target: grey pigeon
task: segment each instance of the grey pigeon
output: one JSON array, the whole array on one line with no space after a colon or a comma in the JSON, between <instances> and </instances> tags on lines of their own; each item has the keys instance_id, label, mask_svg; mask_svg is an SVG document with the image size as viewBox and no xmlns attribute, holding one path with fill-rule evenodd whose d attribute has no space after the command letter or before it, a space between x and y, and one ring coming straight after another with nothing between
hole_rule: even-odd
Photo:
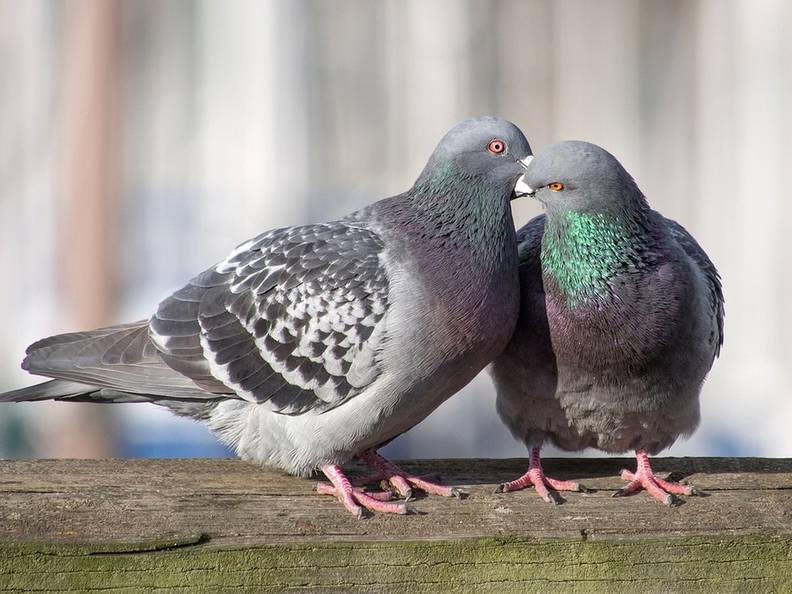
<instances>
[{"instance_id":1,"label":"grey pigeon","mask_svg":"<svg viewBox=\"0 0 792 594\"><path fill-rule=\"evenodd\" d=\"M523 179L547 213L533 219L518 232L521 310L514 338L489 369L497 388L497 411L511 432L532 450L527 474L500 487L505 492L532 486L546 501L561 502L557 493L547 490L581 490L577 483L553 480L542 473L539 451L546 441L571 452L590 447L614 453L636 450L637 472L621 472L628 485L615 494L624 495L642 488L667 505L674 501L672 494L694 494L694 489L654 477L648 458L673 444L679 436L692 434L699 421L699 391L722 345L724 309L719 273L697 242L682 226L651 209L633 179L610 153L592 144L572 140L546 147L535 156Z\"/></svg>"},{"instance_id":2,"label":"grey pigeon","mask_svg":"<svg viewBox=\"0 0 792 594\"><path fill-rule=\"evenodd\" d=\"M517 180L523 174L530 147L520 130L509 122L490 116L460 122L441 140L414 186L403 194L386 198L337 221L271 230L237 247L225 260L203 272L160 304L150 319L92 331L58 335L30 345L22 368L56 380L2 395L0 401L62 400L88 402L152 402L203 422L244 459L305 476L320 468L333 485L319 485L319 492L335 494L349 511L361 517L364 508L406 514L406 505L388 501L391 492L368 493L352 487L339 466L357 456L374 467L406 499L414 487L446 496L458 491L411 476L377 454L375 449L416 425L475 376L504 348L514 329L519 309L516 238L509 206Z\"/></svg>"}]
</instances>

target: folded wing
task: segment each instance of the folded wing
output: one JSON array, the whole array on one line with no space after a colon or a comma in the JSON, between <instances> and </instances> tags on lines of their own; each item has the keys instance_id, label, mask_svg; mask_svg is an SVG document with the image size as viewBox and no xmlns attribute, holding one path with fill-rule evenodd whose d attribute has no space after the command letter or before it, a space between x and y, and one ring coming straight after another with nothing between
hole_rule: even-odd
<instances>
[{"instance_id":1,"label":"folded wing","mask_svg":"<svg viewBox=\"0 0 792 594\"><path fill-rule=\"evenodd\" d=\"M382 321L388 307L388 280L381 261L382 241L373 231L341 222L277 229L240 246L226 260L193 279L188 285L161 303L150 322L151 336L169 366L204 386L218 381L239 397L259 403L267 402L280 413L295 414L314 408L329 409L354 396L379 375L377 355L383 336Z\"/></svg>"},{"instance_id":2,"label":"folded wing","mask_svg":"<svg viewBox=\"0 0 792 594\"><path fill-rule=\"evenodd\" d=\"M384 318L388 308L388 279L381 260L383 248L379 235L364 227L342 221L273 230L239 246L227 259L191 280L187 285L162 302L150 320L92 331L60 335L32 344L22 366L33 373L97 388L110 397L117 392L192 401L238 398L270 405L277 413L298 414L313 409L328 410L358 394L381 373L377 356L384 338ZM56 387L67 394L80 388L64 384ZM102 400L101 392L90 397Z\"/></svg>"}]
</instances>

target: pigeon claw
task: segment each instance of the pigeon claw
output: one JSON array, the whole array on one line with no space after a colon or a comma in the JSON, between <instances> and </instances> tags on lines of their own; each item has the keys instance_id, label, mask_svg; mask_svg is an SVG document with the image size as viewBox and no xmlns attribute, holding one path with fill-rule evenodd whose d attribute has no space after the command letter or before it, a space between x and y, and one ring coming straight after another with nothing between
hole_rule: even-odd
<instances>
[{"instance_id":1,"label":"pigeon claw","mask_svg":"<svg viewBox=\"0 0 792 594\"><path fill-rule=\"evenodd\" d=\"M326 483L318 483L317 488L318 493L336 496L348 511L359 519L365 517L365 511L385 513L392 513L403 515L409 513L409 508L403 503L390 502L392 495L389 491L371 492L366 492L358 488L353 488L348 492L339 492L338 488Z\"/></svg>"},{"instance_id":2,"label":"pigeon claw","mask_svg":"<svg viewBox=\"0 0 792 594\"><path fill-rule=\"evenodd\" d=\"M670 506L680 505L683 501L675 495L697 495L701 493L689 485L685 485L657 477L651 468L648 457L644 451L636 450L637 468L635 472L623 469L620 474L621 479L629 483L614 493L613 497L619 497L631 494L643 489L647 491L654 498L665 505Z\"/></svg>"},{"instance_id":3,"label":"pigeon claw","mask_svg":"<svg viewBox=\"0 0 792 594\"><path fill-rule=\"evenodd\" d=\"M553 490L547 490L547 497L545 501L554 505L560 505L566 501L557 491Z\"/></svg>"},{"instance_id":4,"label":"pigeon claw","mask_svg":"<svg viewBox=\"0 0 792 594\"><path fill-rule=\"evenodd\" d=\"M372 512L391 513L403 515L409 513L406 504L392 502L392 493L388 491L366 492L360 488L352 486L338 465L327 465L321 469L332 484L318 483L316 489L318 493L336 496L348 511L358 518L363 518L364 509Z\"/></svg>"},{"instance_id":5,"label":"pigeon claw","mask_svg":"<svg viewBox=\"0 0 792 594\"><path fill-rule=\"evenodd\" d=\"M390 461L383 457L373 450L369 450L360 454L359 457L376 471L378 478L383 480L385 484L400 496L406 499L412 499L414 489L422 491L426 493L449 497L461 497L461 492L456 489L429 481L425 477L409 474Z\"/></svg>"},{"instance_id":6,"label":"pigeon claw","mask_svg":"<svg viewBox=\"0 0 792 594\"><path fill-rule=\"evenodd\" d=\"M533 486L536 492L545 502L558 505L566 501L557 491L581 491L580 484L569 481L561 481L549 478L544 475L540 468L530 468L525 474L516 480L501 484L495 490L496 493L505 493L524 489Z\"/></svg>"},{"instance_id":7,"label":"pigeon claw","mask_svg":"<svg viewBox=\"0 0 792 594\"><path fill-rule=\"evenodd\" d=\"M533 486L536 492L545 502L558 505L567 501L557 492L562 491L584 492L584 488L578 482L553 479L545 475L540 462L539 448L534 448L531 452L529 467L525 474L515 480L504 483L498 486L494 492L503 493L520 490Z\"/></svg>"},{"instance_id":8,"label":"pigeon claw","mask_svg":"<svg viewBox=\"0 0 792 594\"><path fill-rule=\"evenodd\" d=\"M406 500L412 499L413 494L411 486L404 476L394 475L383 479L380 482L381 487L387 490L391 490L401 497Z\"/></svg>"},{"instance_id":9,"label":"pigeon claw","mask_svg":"<svg viewBox=\"0 0 792 594\"><path fill-rule=\"evenodd\" d=\"M612 493L612 497L615 498L619 497L623 497L629 494L629 492L626 488L622 488Z\"/></svg>"}]
</instances>

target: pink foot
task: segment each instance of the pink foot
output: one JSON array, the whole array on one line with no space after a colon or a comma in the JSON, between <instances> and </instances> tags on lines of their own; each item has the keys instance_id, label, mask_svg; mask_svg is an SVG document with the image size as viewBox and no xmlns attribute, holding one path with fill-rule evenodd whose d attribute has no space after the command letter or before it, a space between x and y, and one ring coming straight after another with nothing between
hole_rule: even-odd
<instances>
[{"instance_id":1,"label":"pink foot","mask_svg":"<svg viewBox=\"0 0 792 594\"><path fill-rule=\"evenodd\" d=\"M565 501L556 491L569 491L584 492L588 491L577 482L556 480L546 476L541 466L540 453L540 448L533 448L531 452L528 471L522 476L516 480L501 484L495 492L508 492L520 490L530 486L534 487L537 493L544 501L557 505Z\"/></svg>"},{"instance_id":2,"label":"pink foot","mask_svg":"<svg viewBox=\"0 0 792 594\"><path fill-rule=\"evenodd\" d=\"M675 503L674 494L689 495L698 495L699 493L694 487L664 480L654 475L650 465L648 456L643 450L636 450L637 471L634 473L625 469L621 471L621 478L629 483L626 486L614 493L614 497L624 496L644 488L649 494L662 503L669 506Z\"/></svg>"},{"instance_id":3,"label":"pink foot","mask_svg":"<svg viewBox=\"0 0 792 594\"><path fill-rule=\"evenodd\" d=\"M371 482L382 480L400 496L408 500L412 497L412 487L431 494L461 498L463 494L457 489L431 482L422 477L409 474L373 450L368 450L358 456L376 471L376 474L366 478L366 481Z\"/></svg>"},{"instance_id":4,"label":"pink foot","mask_svg":"<svg viewBox=\"0 0 792 594\"><path fill-rule=\"evenodd\" d=\"M361 519L364 514L364 508L375 512L407 514L409 510L405 504L389 502L392 496L390 492L365 492L358 488L354 489L338 465L328 465L321 469L333 485L322 483L317 484L317 492L336 496L350 513Z\"/></svg>"}]
</instances>

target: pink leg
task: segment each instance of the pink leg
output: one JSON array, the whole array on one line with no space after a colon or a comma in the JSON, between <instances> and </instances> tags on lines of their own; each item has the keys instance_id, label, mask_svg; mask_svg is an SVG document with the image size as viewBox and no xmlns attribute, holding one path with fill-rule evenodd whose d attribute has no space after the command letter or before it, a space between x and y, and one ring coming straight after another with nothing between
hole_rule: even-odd
<instances>
[{"instance_id":1,"label":"pink leg","mask_svg":"<svg viewBox=\"0 0 792 594\"><path fill-rule=\"evenodd\" d=\"M555 491L572 491L583 492L587 491L579 483L571 481L562 481L546 477L541 466L540 453L540 448L536 447L531 450L528 471L518 479L503 484L498 487L496 492L507 492L520 490L533 485L538 495L545 501L549 503L558 504L564 501ZM549 491L548 487L554 491Z\"/></svg>"},{"instance_id":2,"label":"pink leg","mask_svg":"<svg viewBox=\"0 0 792 594\"><path fill-rule=\"evenodd\" d=\"M373 499L380 501L391 501L393 498L393 493L389 491L366 491L365 495ZM317 492L321 494L331 495L336 496L336 489L332 484L324 483L317 483L316 488ZM355 487L353 487L353 492L355 491Z\"/></svg>"},{"instance_id":3,"label":"pink leg","mask_svg":"<svg viewBox=\"0 0 792 594\"><path fill-rule=\"evenodd\" d=\"M384 480L402 497L408 500L411 498L413 487L432 494L447 496L461 497L462 493L457 489L434 483L418 476L408 474L396 465L380 455L374 450L368 450L358 455L362 460L375 469L378 474L376 477Z\"/></svg>"},{"instance_id":4,"label":"pink leg","mask_svg":"<svg viewBox=\"0 0 792 594\"><path fill-rule=\"evenodd\" d=\"M657 500L666 505L672 505L674 501L673 494L692 495L699 494L694 487L680 484L661 479L655 476L651 468L648 456L643 450L636 450L637 469L635 473L625 470L621 470L621 478L629 483L626 486L614 493L614 497L623 496L644 489Z\"/></svg>"},{"instance_id":5,"label":"pink leg","mask_svg":"<svg viewBox=\"0 0 792 594\"><path fill-rule=\"evenodd\" d=\"M390 493L381 492L367 493L357 488L353 488L348 480L338 465L327 465L321 469L333 486L322 483L317 484L317 492L324 494L335 495L352 514L359 518L363 516L363 508L378 512L404 514L408 513L408 507L401 503L389 502Z\"/></svg>"},{"instance_id":6,"label":"pink leg","mask_svg":"<svg viewBox=\"0 0 792 594\"><path fill-rule=\"evenodd\" d=\"M385 479L383 472L376 471L369 474L355 477L349 480L353 486L361 487L375 483L379 483ZM415 478L426 481L438 480L438 476L433 474L428 474L426 475L419 475Z\"/></svg>"}]
</instances>

